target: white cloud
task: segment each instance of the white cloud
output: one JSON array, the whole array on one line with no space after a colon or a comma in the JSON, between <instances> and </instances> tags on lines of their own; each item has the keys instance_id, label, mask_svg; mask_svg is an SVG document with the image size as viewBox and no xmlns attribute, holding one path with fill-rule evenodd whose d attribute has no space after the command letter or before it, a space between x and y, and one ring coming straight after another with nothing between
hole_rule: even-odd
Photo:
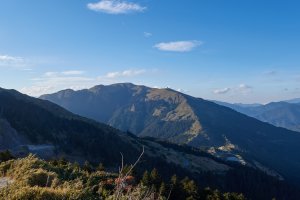
<instances>
[{"instance_id":1,"label":"white cloud","mask_svg":"<svg viewBox=\"0 0 300 200\"><path fill-rule=\"evenodd\" d=\"M273 70L269 71L267 71L262 74L269 76L273 76L277 74L277 71Z\"/></svg>"},{"instance_id":2,"label":"white cloud","mask_svg":"<svg viewBox=\"0 0 300 200\"><path fill-rule=\"evenodd\" d=\"M45 75L43 76L50 77L56 76L60 73L56 72L47 72L43 74Z\"/></svg>"},{"instance_id":3,"label":"white cloud","mask_svg":"<svg viewBox=\"0 0 300 200\"><path fill-rule=\"evenodd\" d=\"M146 70L142 69L140 70L127 70L123 71L111 72L107 73L105 77L106 78L112 79L124 77L130 77L140 75L146 73Z\"/></svg>"},{"instance_id":4,"label":"white cloud","mask_svg":"<svg viewBox=\"0 0 300 200\"><path fill-rule=\"evenodd\" d=\"M252 92L253 87L243 83L237 86L233 87L228 87L220 89L217 89L212 92L215 94L226 94L230 92L231 92L236 95L243 93L241 94L247 94L251 92Z\"/></svg>"},{"instance_id":5,"label":"white cloud","mask_svg":"<svg viewBox=\"0 0 300 200\"><path fill-rule=\"evenodd\" d=\"M221 89L217 89L212 92L215 94L224 94L228 93L231 89L232 88L225 88Z\"/></svg>"},{"instance_id":6,"label":"white cloud","mask_svg":"<svg viewBox=\"0 0 300 200\"><path fill-rule=\"evenodd\" d=\"M66 71L62 72L62 74L67 75L80 75L84 74L84 71L74 70L69 70L71 71Z\"/></svg>"},{"instance_id":7,"label":"white cloud","mask_svg":"<svg viewBox=\"0 0 300 200\"><path fill-rule=\"evenodd\" d=\"M35 85L28 87L24 87L20 89L20 92L28 95L37 97L43 94L50 93L48 92L54 91L55 88L53 86L41 85Z\"/></svg>"},{"instance_id":8,"label":"white cloud","mask_svg":"<svg viewBox=\"0 0 300 200\"><path fill-rule=\"evenodd\" d=\"M181 41L165 42L159 43L153 46L156 48L162 51L166 51L181 52L187 52L191 51L198 46L202 45L203 43L203 42L193 40L195 41Z\"/></svg>"},{"instance_id":9,"label":"white cloud","mask_svg":"<svg viewBox=\"0 0 300 200\"><path fill-rule=\"evenodd\" d=\"M26 67L27 65L25 61L22 57L18 57L6 55L0 55L0 67L6 67L15 68L19 68Z\"/></svg>"},{"instance_id":10,"label":"white cloud","mask_svg":"<svg viewBox=\"0 0 300 200\"><path fill-rule=\"evenodd\" d=\"M247 93L252 91L252 87L243 83L239 85L237 89L239 91L243 93Z\"/></svg>"},{"instance_id":11,"label":"white cloud","mask_svg":"<svg viewBox=\"0 0 300 200\"><path fill-rule=\"evenodd\" d=\"M50 77L65 76L69 76L80 75L84 74L84 71L74 70L69 70L71 71L56 72L48 72L44 73L44 76L46 77Z\"/></svg>"},{"instance_id":12,"label":"white cloud","mask_svg":"<svg viewBox=\"0 0 300 200\"><path fill-rule=\"evenodd\" d=\"M6 55L0 55L0 62L13 62L23 60L23 59L19 57L15 57Z\"/></svg>"},{"instance_id":13,"label":"white cloud","mask_svg":"<svg viewBox=\"0 0 300 200\"><path fill-rule=\"evenodd\" d=\"M121 0L100 0L99 2L95 3L88 3L87 6L90 10L106 13L111 14L123 14L135 12L141 12L145 10L147 8L135 3L129 2Z\"/></svg>"},{"instance_id":14,"label":"white cloud","mask_svg":"<svg viewBox=\"0 0 300 200\"><path fill-rule=\"evenodd\" d=\"M243 83L238 86L239 88L240 89L244 89L242 90L248 89L252 89L252 87Z\"/></svg>"},{"instance_id":15,"label":"white cloud","mask_svg":"<svg viewBox=\"0 0 300 200\"><path fill-rule=\"evenodd\" d=\"M81 89L85 88L90 87L97 84L97 79L95 78L87 77L82 75L84 71L71 70L73 71L53 72L47 72L43 74L39 77L31 79L33 83L31 86L20 89L20 92L24 93L29 95L38 97L39 96L46 93L51 93L64 89L69 89L67 88L76 89Z\"/></svg>"},{"instance_id":16,"label":"white cloud","mask_svg":"<svg viewBox=\"0 0 300 200\"><path fill-rule=\"evenodd\" d=\"M32 71L34 69L30 68L25 68L21 70L25 71Z\"/></svg>"},{"instance_id":17,"label":"white cloud","mask_svg":"<svg viewBox=\"0 0 300 200\"><path fill-rule=\"evenodd\" d=\"M186 90L179 88L175 91L177 91L181 93L188 93L189 91L190 90Z\"/></svg>"},{"instance_id":18,"label":"white cloud","mask_svg":"<svg viewBox=\"0 0 300 200\"><path fill-rule=\"evenodd\" d=\"M123 78L137 76L146 73L147 71L143 69L138 70L127 70L116 72L110 72L105 75L97 77L98 76L91 77L87 76L84 71L77 70L63 71L59 72L51 71L44 73L38 77L30 79L32 81L32 85L28 87L20 88L20 92L36 97L40 96L44 94L56 92L65 89L72 89L76 90L89 88L96 85L100 84L111 84L119 82Z\"/></svg>"},{"instance_id":19,"label":"white cloud","mask_svg":"<svg viewBox=\"0 0 300 200\"><path fill-rule=\"evenodd\" d=\"M148 38L152 36L153 34L149 32L144 32L144 37Z\"/></svg>"}]
</instances>

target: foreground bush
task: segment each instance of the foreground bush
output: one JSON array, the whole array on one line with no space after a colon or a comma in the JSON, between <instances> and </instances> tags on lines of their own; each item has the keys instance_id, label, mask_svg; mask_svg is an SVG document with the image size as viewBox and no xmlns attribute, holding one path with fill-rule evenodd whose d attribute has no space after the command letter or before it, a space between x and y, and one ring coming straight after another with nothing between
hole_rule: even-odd
<instances>
[{"instance_id":1,"label":"foreground bush","mask_svg":"<svg viewBox=\"0 0 300 200\"><path fill-rule=\"evenodd\" d=\"M82 167L75 163L73 164L64 160L46 161L39 159L32 154L25 158L7 161L0 164L0 174L12 181L8 186L0 188L0 199L7 200L98 200L102 199L117 200L137 199L152 200L164 200L168 199L173 200L195 200L199 199L208 200L245 200L242 194L228 193L224 194L216 190L210 190L209 188L202 190L198 188L194 181L187 178L180 180L174 175L168 183L163 183L158 172L155 168L150 172L145 172L141 180L135 180L135 177L130 174L131 170L123 170L118 174L105 172L102 167L96 170L87 163Z\"/></svg>"}]
</instances>

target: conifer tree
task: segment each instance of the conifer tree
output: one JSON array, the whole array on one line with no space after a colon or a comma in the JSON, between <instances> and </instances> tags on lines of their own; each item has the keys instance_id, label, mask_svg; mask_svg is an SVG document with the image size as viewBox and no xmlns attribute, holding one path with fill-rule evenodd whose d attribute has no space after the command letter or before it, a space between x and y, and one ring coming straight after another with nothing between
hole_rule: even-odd
<instances>
[{"instance_id":1,"label":"conifer tree","mask_svg":"<svg viewBox=\"0 0 300 200\"><path fill-rule=\"evenodd\" d=\"M92 168L89 162L87 161L86 160L83 166L83 169L88 172L91 172L92 170Z\"/></svg>"},{"instance_id":2,"label":"conifer tree","mask_svg":"<svg viewBox=\"0 0 300 200\"><path fill-rule=\"evenodd\" d=\"M150 176L148 171L146 170L143 175L141 182L143 185L148 186L150 185Z\"/></svg>"},{"instance_id":3,"label":"conifer tree","mask_svg":"<svg viewBox=\"0 0 300 200\"><path fill-rule=\"evenodd\" d=\"M155 168L151 171L150 176L151 184L157 189L159 188L161 181L161 179L156 168Z\"/></svg>"},{"instance_id":4,"label":"conifer tree","mask_svg":"<svg viewBox=\"0 0 300 200\"><path fill-rule=\"evenodd\" d=\"M166 194L166 186L164 182L162 182L159 189L159 193L161 196L165 196Z\"/></svg>"},{"instance_id":5,"label":"conifer tree","mask_svg":"<svg viewBox=\"0 0 300 200\"><path fill-rule=\"evenodd\" d=\"M97 171L105 171L105 167L104 167L103 163L100 163L97 168Z\"/></svg>"}]
</instances>

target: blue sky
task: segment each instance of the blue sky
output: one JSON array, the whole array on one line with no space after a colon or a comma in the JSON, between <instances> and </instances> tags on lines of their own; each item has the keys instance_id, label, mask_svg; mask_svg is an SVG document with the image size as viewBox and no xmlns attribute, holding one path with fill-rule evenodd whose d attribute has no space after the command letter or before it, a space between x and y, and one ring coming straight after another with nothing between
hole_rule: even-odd
<instances>
[{"instance_id":1,"label":"blue sky","mask_svg":"<svg viewBox=\"0 0 300 200\"><path fill-rule=\"evenodd\" d=\"M240 102L247 103L258 102L262 103L300 97L300 2L295 0L264 0L175 0L42 0L1 0L0 13L0 87L13 88L30 95L36 96L68 88L79 89L92 87L97 84L108 84L120 82L129 82L155 87L170 87L194 96L231 102Z\"/></svg>"}]
</instances>

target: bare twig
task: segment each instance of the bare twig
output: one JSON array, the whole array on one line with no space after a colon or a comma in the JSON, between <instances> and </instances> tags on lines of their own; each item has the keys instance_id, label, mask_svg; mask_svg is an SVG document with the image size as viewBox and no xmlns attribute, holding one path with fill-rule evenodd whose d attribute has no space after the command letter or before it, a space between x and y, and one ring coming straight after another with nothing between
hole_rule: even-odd
<instances>
[{"instance_id":1,"label":"bare twig","mask_svg":"<svg viewBox=\"0 0 300 200\"><path fill-rule=\"evenodd\" d=\"M124 157L122 153L121 154L120 152L122 161L121 163L121 167L119 169L119 173L118 180L117 184L116 189L117 194L116 195L115 200L119 200L121 193L123 190L125 186L125 182L127 178L130 174L136 165L138 164L144 153L144 145L143 148L142 152L134 164L133 164L125 175L123 175L124 165Z\"/></svg>"},{"instance_id":2,"label":"bare twig","mask_svg":"<svg viewBox=\"0 0 300 200\"><path fill-rule=\"evenodd\" d=\"M128 176L137 164L138 164L144 153L144 145L143 148L142 152L139 157L134 164L134 165L131 166L130 170L126 173L125 178L129 177Z\"/></svg>"},{"instance_id":3,"label":"bare twig","mask_svg":"<svg viewBox=\"0 0 300 200\"><path fill-rule=\"evenodd\" d=\"M168 195L167 200L169 200L171 194L173 189L173 183L172 185Z\"/></svg>"},{"instance_id":4,"label":"bare twig","mask_svg":"<svg viewBox=\"0 0 300 200\"><path fill-rule=\"evenodd\" d=\"M48 174L46 183L46 187L48 187L49 181L49 174Z\"/></svg>"}]
</instances>

